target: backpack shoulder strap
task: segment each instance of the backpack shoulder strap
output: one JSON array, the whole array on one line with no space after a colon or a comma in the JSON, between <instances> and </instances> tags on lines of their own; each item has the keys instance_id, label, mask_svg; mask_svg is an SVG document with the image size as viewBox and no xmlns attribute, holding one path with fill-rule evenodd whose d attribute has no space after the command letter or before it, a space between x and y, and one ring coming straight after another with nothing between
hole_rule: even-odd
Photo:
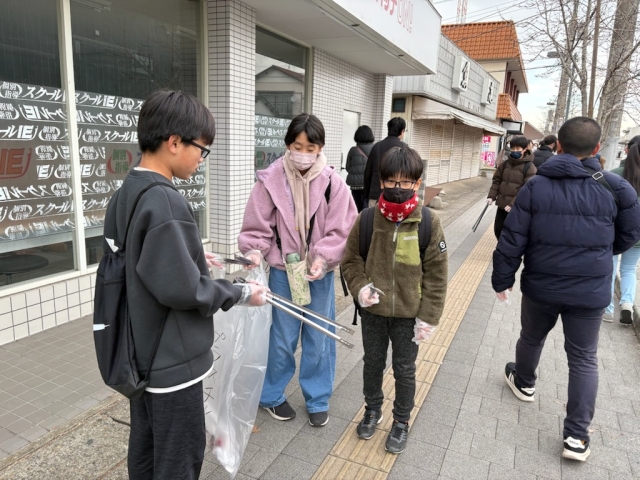
<instances>
[{"instance_id":1,"label":"backpack shoulder strap","mask_svg":"<svg viewBox=\"0 0 640 480\"><path fill-rule=\"evenodd\" d=\"M608 182L605 177L602 171L597 171L585 165L581 162L584 169L590 174L592 178L596 181L611 193L617 206L619 207L619 200L617 195L614 190Z\"/></svg>"},{"instance_id":2,"label":"backpack shoulder strap","mask_svg":"<svg viewBox=\"0 0 640 480\"><path fill-rule=\"evenodd\" d=\"M309 225L309 229L307 237L307 248L309 248L311 237L313 230L315 222L315 213L310 220ZM331 193L331 177L329 183L324 193L324 195L327 205L329 204ZM277 228L275 226L274 231L276 238L276 243L281 253L282 253L282 246L280 237Z\"/></svg>"},{"instance_id":3,"label":"backpack shoulder strap","mask_svg":"<svg viewBox=\"0 0 640 480\"><path fill-rule=\"evenodd\" d=\"M526 180L526 177L527 173L533 162L529 161L527 161L524 166L523 169L523 176Z\"/></svg>"},{"instance_id":4,"label":"backpack shoulder strap","mask_svg":"<svg viewBox=\"0 0 640 480\"><path fill-rule=\"evenodd\" d=\"M121 248L123 250L126 246L126 241L128 234L129 228L134 214L138 204L142 196L150 189L158 185L164 186L176 190L174 186L163 182L153 182L142 189L137 196L134 201L132 209L128 219L126 228Z\"/></svg>"},{"instance_id":5,"label":"backpack shoulder strap","mask_svg":"<svg viewBox=\"0 0 640 480\"><path fill-rule=\"evenodd\" d=\"M368 207L361 212L359 228L359 252L361 257L366 261L372 238L375 209L377 207Z\"/></svg>"},{"instance_id":6,"label":"backpack shoulder strap","mask_svg":"<svg viewBox=\"0 0 640 480\"><path fill-rule=\"evenodd\" d=\"M431 213L428 207L424 206L422 208L422 219L419 225L419 242L420 254L421 260L424 260L425 253L430 243L431 237L431 228L432 224Z\"/></svg>"}]
</instances>

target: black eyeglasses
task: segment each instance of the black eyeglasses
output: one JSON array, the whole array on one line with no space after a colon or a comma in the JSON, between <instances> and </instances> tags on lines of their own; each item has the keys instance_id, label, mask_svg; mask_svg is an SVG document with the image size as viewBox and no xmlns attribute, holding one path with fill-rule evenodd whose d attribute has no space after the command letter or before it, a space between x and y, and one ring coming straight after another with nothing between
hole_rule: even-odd
<instances>
[{"instance_id":1,"label":"black eyeglasses","mask_svg":"<svg viewBox=\"0 0 640 480\"><path fill-rule=\"evenodd\" d=\"M384 182L383 180L384 187L390 189L395 188L398 186L402 189L407 189L405 190L411 189L415 185L416 181L403 181L385 180Z\"/></svg>"},{"instance_id":2,"label":"black eyeglasses","mask_svg":"<svg viewBox=\"0 0 640 480\"><path fill-rule=\"evenodd\" d=\"M206 148L191 140L186 140L182 139L183 143L189 144L198 148L201 150L201 156L204 160L210 154L210 150Z\"/></svg>"}]
</instances>

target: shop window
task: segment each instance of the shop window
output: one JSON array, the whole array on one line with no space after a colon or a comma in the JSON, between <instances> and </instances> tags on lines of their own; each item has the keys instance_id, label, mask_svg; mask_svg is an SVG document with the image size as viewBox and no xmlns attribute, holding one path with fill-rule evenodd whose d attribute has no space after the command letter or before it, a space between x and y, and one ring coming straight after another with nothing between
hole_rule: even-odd
<instances>
[{"instance_id":1,"label":"shop window","mask_svg":"<svg viewBox=\"0 0 640 480\"><path fill-rule=\"evenodd\" d=\"M75 269L74 246L75 231L71 185L71 169L68 139L65 90L61 90L61 79L56 2L49 0L3 0L0 18L0 286L22 282Z\"/></svg>"},{"instance_id":2,"label":"shop window","mask_svg":"<svg viewBox=\"0 0 640 480\"><path fill-rule=\"evenodd\" d=\"M81 171L83 178L83 203L85 218L87 262L94 265L102 256L102 239L104 216L109 199L122 183L128 171L138 163L140 156L137 140L137 122L141 104L148 95L159 88L180 90L200 96L200 2L189 0L164 1L161 6L149 0L71 1L71 19ZM175 180L176 185L191 205L202 236L206 236L207 195L206 191L207 161L200 168L189 181Z\"/></svg>"},{"instance_id":3,"label":"shop window","mask_svg":"<svg viewBox=\"0 0 640 480\"><path fill-rule=\"evenodd\" d=\"M284 154L286 148L284 142L285 135L292 118L306 111L306 96L307 86L305 65L307 56L307 49L260 28L256 30L256 39L255 150L255 170L264 169Z\"/></svg>"}]
</instances>

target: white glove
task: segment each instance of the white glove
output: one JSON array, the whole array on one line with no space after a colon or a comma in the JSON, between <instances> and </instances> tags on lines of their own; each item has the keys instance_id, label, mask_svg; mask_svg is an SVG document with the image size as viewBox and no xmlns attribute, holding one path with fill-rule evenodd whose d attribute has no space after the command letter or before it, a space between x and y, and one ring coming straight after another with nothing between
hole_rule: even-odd
<instances>
[{"instance_id":1,"label":"white glove","mask_svg":"<svg viewBox=\"0 0 640 480\"><path fill-rule=\"evenodd\" d=\"M494 202L494 200L490 198L487 198L487 205L492 205Z\"/></svg>"},{"instance_id":2,"label":"white glove","mask_svg":"<svg viewBox=\"0 0 640 480\"><path fill-rule=\"evenodd\" d=\"M313 262L310 271L310 275L307 275L307 280L311 281L320 280L325 277L327 272L328 266L327 262L321 257L317 257Z\"/></svg>"},{"instance_id":3,"label":"white glove","mask_svg":"<svg viewBox=\"0 0 640 480\"><path fill-rule=\"evenodd\" d=\"M245 267L242 267L246 270L252 270L257 267L261 264L263 258L262 253L258 250L252 250L243 255L245 256L244 257L250 260L252 260L253 264Z\"/></svg>"},{"instance_id":4,"label":"white glove","mask_svg":"<svg viewBox=\"0 0 640 480\"><path fill-rule=\"evenodd\" d=\"M243 290L243 294L241 298L237 303L237 305L246 306L261 306L266 305L268 288L262 285L250 281L251 283L241 285Z\"/></svg>"},{"instance_id":5,"label":"white glove","mask_svg":"<svg viewBox=\"0 0 640 480\"><path fill-rule=\"evenodd\" d=\"M510 206L506 206L505 209L505 210L508 214L512 209L512 207Z\"/></svg>"},{"instance_id":6,"label":"white glove","mask_svg":"<svg viewBox=\"0 0 640 480\"><path fill-rule=\"evenodd\" d=\"M358 295L358 302L362 308L367 308L379 303L379 294L375 291L369 288L373 286L372 282L361 289Z\"/></svg>"},{"instance_id":7,"label":"white glove","mask_svg":"<svg viewBox=\"0 0 640 480\"><path fill-rule=\"evenodd\" d=\"M437 327L429 324L417 318L414 327L414 336L412 341L417 344L424 340L428 340L435 331Z\"/></svg>"},{"instance_id":8,"label":"white glove","mask_svg":"<svg viewBox=\"0 0 640 480\"><path fill-rule=\"evenodd\" d=\"M210 269L214 267L224 271L225 267L222 261L222 257L214 253L205 251L205 256L207 263L207 264Z\"/></svg>"},{"instance_id":9,"label":"white glove","mask_svg":"<svg viewBox=\"0 0 640 480\"><path fill-rule=\"evenodd\" d=\"M503 304L510 304L509 296L509 292L513 290L510 287L509 289L502 292L496 292L496 296L499 301Z\"/></svg>"}]
</instances>

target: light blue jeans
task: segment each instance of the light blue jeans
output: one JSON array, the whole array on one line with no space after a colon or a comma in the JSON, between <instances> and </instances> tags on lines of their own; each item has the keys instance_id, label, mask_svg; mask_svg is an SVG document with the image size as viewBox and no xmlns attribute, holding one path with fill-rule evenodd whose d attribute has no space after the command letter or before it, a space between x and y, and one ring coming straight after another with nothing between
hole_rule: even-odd
<instances>
[{"instance_id":1,"label":"light blue jeans","mask_svg":"<svg viewBox=\"0 0 640 480\"><path fill-rule=\"evenodd\" d=\"M294 355L301 335L301 353L299 381L306 403L307 411L313 413L328 411L330 398L332 394L335 375L336 357L336 345L334 340L273 306L272 324L270 332L268 364L260 402L261 407L268 408L280 405L286 400L284 391L294 374L296 367ZM330 272L321 280L310 282L311 302L306 308L335 320L335 306L334 273ZM291 295L286 272L271 267L269 279L269 287L273 292L290 300ZM334 333L335 329L321 322L315 322Z\"/></svg>"},{"instance_id":2,"label":"light blue jeans","mask_svg":"<svg viewBox=\"0 0 640 480\"><path fill-rule=\"evenodd\" d=\"M621 283L620 281L621 294L620 305L627 303L634 304L637 280L636 277L636 270L640 257L640 248L633 247L619 256L614 256L613 260L612 293L610 305L606 309L607 313L614 313L614 292L616 275L618 268L618 260L621 256L620 267L620 273Z\"/></svg>"}]
</instances>

